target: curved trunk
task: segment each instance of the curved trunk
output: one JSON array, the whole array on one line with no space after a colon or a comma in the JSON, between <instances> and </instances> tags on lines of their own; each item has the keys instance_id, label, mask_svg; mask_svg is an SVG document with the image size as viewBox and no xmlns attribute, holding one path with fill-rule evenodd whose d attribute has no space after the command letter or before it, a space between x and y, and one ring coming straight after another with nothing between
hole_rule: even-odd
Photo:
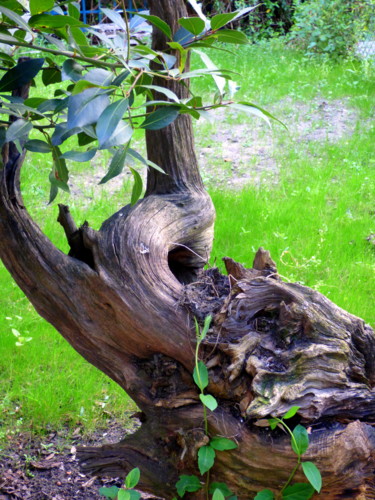
<instances>
[{"instance_id":1,"label":"curved trunk","mask_svg":"<svg viewBox=\"0 0 375 500\"><path fill-rule=\"evenodd\" d=\"M309 426L311 443L306 458L317 463L323 475L324 499L374 498L373 474L375 441L374 420L375 337L372 330L359 319L341 310L321 295L300 285L283 283L278 278L274 264L266 252L258 251L252 271L226 259L229 278L213 270L202 272L211 249L213 233L214 211L210 198L203 188L195 158L190 118L186 114L162 131L146 132L149 158L162 166L168 175L149 172L146 196L134 206L124 207L95 231L86 224L77 229L67 207L60 206L59 221L64 227L71 249L68 256L57 249L33 222L23 204L18 181L23 158L12 144L5 153L0 182L0 256L14 278L41 315L54 325L80 354L118 383L136 401L142 412L142 426L137 432L120 443L98 449L84 448L80 450L83 466L92 473L122 476L135 466L141 467L141 488L167 498L175 496L174 486L180 474L197 473L197 451L208 439L203 430L203 411L192 375L195 346L194 316L200 321L208 314L215 316L200 355L209 369L210 384L207 390L219 400L219 408L208 416L209 435L223 435L238 441L237 450L218 453L210 479L225 482L242 500L264 488L278 490L287 479L295 464L288 438L277 431L273 433L259 426L265 416L283 414L293 405L301 406L295 421ZM151 12L169 20L186 15L184 3L152 0ZM154 37L154 48L164 41ZM190 498L200 498L200 492Z\"/></svg>"}]
</instances>

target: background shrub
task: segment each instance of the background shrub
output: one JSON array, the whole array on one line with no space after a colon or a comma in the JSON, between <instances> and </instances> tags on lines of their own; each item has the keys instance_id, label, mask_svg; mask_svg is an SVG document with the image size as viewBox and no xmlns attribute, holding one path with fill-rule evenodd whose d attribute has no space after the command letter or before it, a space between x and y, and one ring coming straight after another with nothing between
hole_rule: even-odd
<instances>
[{"instance_id":1,"label":"background shrub","mask_svg":"<svg viewBox=\"0 0 375 500\"><path fill-rule=\"evenodd\" d=\"M293 41L309 55L316 54L327 54L331 56L343 56L351 53L357 41L364 38L364 34L372 32L375 40L374 20L375 0L311 0L305 1L295 0L294 23L289 37Z\"/></svg>"}]
</instances>

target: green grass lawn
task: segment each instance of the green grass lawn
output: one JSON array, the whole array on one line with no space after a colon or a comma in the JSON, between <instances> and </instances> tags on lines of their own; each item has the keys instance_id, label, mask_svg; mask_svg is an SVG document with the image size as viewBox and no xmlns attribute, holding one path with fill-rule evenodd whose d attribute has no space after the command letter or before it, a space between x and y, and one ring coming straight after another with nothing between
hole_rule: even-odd
<instances>
[{"instance_id":1,"label":"green grass lawn","mask_svg":"<svg viewBox=\"0 0 375 500\"><path fill-rule=\"evenodd\" d=\"M271 43L237 49L234 55L224 53L212 58L219 66L228 67L242 74L239 98L265 106L289 127L288 131L276 124L272 132L258 120L229 112L213 122L197 122L196 142L203 173L217 210L216 232L211 264L221 266L221 257L229 256L251 267L253 255L260 245L269 250L285 280L298 281L322 292L339 305L375 326L375 246L365 238L375 232L375 128L374 115L375 93L375 70L369 63L313 61L275 41ZM0 439L19 430L31 429L41 431L69 425L72 430L80 422L89 430L106 422L108 418L124 419L132 404L125 394L113 383L79 356L54 329L38 316L4 268L0 267L2 307L0 317L0 374L2 382L0 390ZM81 164L70 165L75 184L73 196L59 195L57 201L69 204L76 221L80 223L87 219L94 228L130 199L130 187L127 175L98 188L91 178L97 170L105 168L108 158L104 156L95 165ZM31 154L25 163L22 180L26 205L48 236L65 252L68 248L61 227L56 223L57 205L48 206L48 174L51 166L45 154ZM336 109L337 117L332 116L332 136L317 134L326 125L316 112L323 102L328 109ZM258 143L264 143L270 168L259 168L260 160L256 147ZM236 166L231 160L230 138L232 133L238 135ZM207 95L214 89L211 82L201 78L194 85ZM338 134L340 106L346 110L347 127ZM32 339L18 347L11 328ZM221 132L228 141L215 138ZM231 184L237 177L240 183ZM302 121L307 126L301 131Z\"/></svg>"}]
</instances>

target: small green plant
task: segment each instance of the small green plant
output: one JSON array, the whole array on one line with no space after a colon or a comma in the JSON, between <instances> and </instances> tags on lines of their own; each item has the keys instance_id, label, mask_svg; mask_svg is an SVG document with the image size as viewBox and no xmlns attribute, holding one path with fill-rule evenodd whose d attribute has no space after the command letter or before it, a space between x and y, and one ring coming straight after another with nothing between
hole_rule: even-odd
<instances>
[{"instance_id":1,"label":"small green plant","mask_svg":"<svg viewBox=\"0 0 375 500\"><path fill-rule=\"evenodd\" d=\"M99 494L109 499L114 500L138 500L141 498L141 494L134 489L139 482L140 478L140 472L139 468L133 468L128 474L125 479L123 487L120 488L116 486L99 488Z\"/></svg>"},{"instance_id":2,"label":"small green plant","mask_svg":"<svg viewBox=\"0 0 375 500\"><path fill-rule=\"evenodd\" d=\"M306 428L301 425L297 425L292 431L285 421L295 416L299 409L299 406L292 406L289 410L282 418L274 417L268 420L269 426L273 431L276 427L280 427L291 435L291 446L297 457L297 463L279 494L275 496L273 492L267 489L263 490L257 494L254 500L283 500L290 499L309 500L315 492L320 492L322 485L322 481L320 472L314 463L307 461L302 462L302 457L308 449L309 443L309 437ZM295 475L300 467L301 467L309 483L299 483L291 484Z\"/></svg>"},{"instance_id":3,"label":"small green plant","mask_svg":"<svg viewBox=\"0 0 375 500\"><path fill-rule=\"evenodd\" d=\"M201 476L205 476L205 484L203 485L199 477L195 475L181 475L176 485L178 495L182 497L188 492L195 492L203 488L204 486L207 500L211 494L213 500L235 500L237 499L225 483L217 482L210 483L209 472L214 465L217 451L231 450L237 448L237 444L232 440L228 438L219 436L210 437L208 444L201 447L198 452L198 466ZM201 344L205 338L209 329L212 317L208 315L205 319L202 331L195 319L196 336L195 363L195 367L193 373L193 379L200 391L200 399L203 405L203 410L204 428L205 434L209 437L207 409L214 411L218 405L216 398L209 394L205 394L205 390L209 383L209 377L208 370L203 361L199 359L199 352Z\"/></svg>"}]
</instances>

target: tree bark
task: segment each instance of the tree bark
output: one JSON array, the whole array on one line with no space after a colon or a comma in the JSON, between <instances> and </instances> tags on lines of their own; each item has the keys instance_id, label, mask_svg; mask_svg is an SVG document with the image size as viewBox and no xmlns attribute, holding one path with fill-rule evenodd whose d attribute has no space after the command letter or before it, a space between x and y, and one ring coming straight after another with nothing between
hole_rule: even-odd
<instances>
[{"instance_id":1,"label":"tree bark","mask_svg":"<svg viewBox=\"0 0 375 500\"><path fill-rule=\"evenodd\" d=\"M118 383L137 403L142 413L142 425L136 433L116 445L80 449L84 469L97 474L124 476L134 465L141 468L141 488L168 499L176 495L174 486L180 474L197 474L197 450L208 441L203 429L203 411L192 375L195 346L194 316L201 322L208 313L214 316L212 326L202 348L201 356L209 370L210 384L207 390L219 400L219 408L208 415L209 434L227 436L238 442L237 450L218 453L210 480L224 482L243 500L266 487L277 491L287 479L296 462L287 437L259 426L267 415L282 416L293 404L301 407L295 420L309 427L311 444L306 459L314 461L322 471L324 484L322 497L326 499L375 499L374 468L375 431L374 424L375 337L372 330L359 319L340 309L318 293L296 284L282 283L267 252L259 251L250 271L226 258L228 277L214 270L202 271L211 249L215 213L210 198L204 190L196 162L190 118L184 114L164 130L147 132L148 157L163 167L167 176L154 171L149 173L145 198L133 206L126 206L102 224L100 231L95 231L86 223L77 229L67 207L60 205L59 218L71 248L69 255L65 255L50 242L30 217L23 204L18 176L24 158L11 143L4 155L0 183L0 256L14 278L41 315L54 326L81 355ZM184 3L165 0L153 0L150 4L152 14L160 15L176 26L176 17L187 15ZM156 35L153 44L158 49L164 41ZM199 492L189 498L201 498Z\"/></svg>"}]
</instances>

